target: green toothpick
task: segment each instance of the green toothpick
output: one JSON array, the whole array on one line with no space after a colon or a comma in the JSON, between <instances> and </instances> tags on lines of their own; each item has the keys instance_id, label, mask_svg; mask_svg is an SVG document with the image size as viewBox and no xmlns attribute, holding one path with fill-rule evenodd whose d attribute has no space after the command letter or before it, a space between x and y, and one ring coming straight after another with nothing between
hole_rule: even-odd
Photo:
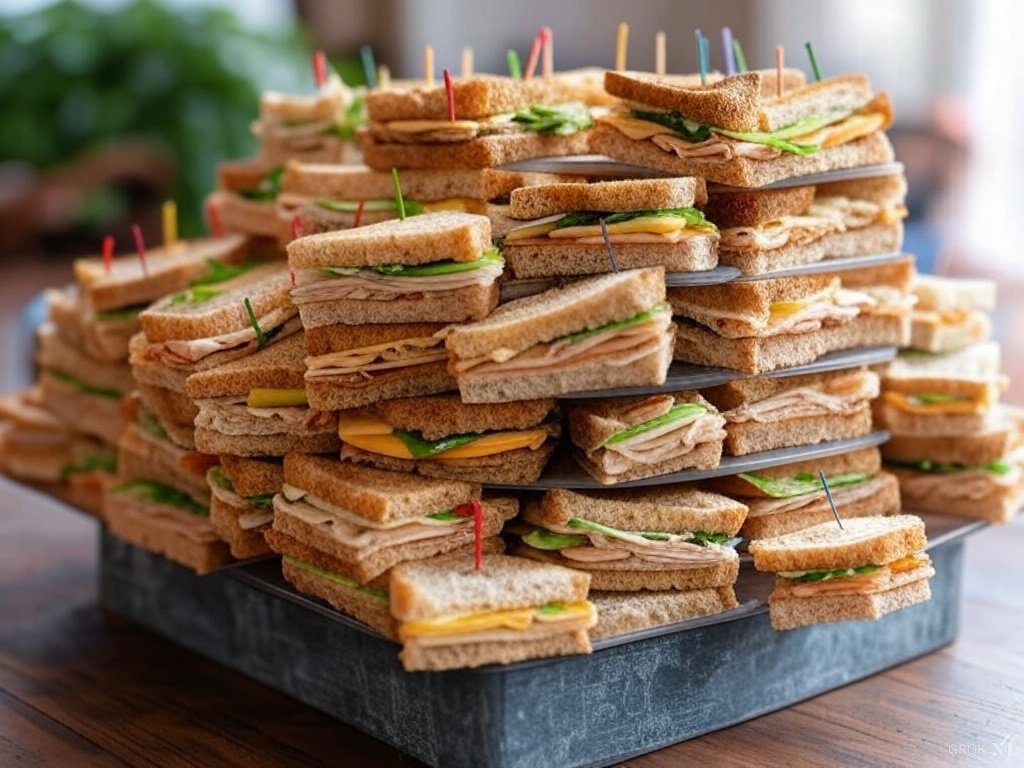
<instances>
[{"instance_id":1,"label":"green toothpick","mask_svg":"<svg viewBox=\"0 0 1024 768\"><path fill-rule=\"evenodd\" d=\"M522 70L520 58L517 52L513 49L509 49L507 52L507 59L510 76L514 79L522 79Z\"/></svg>"},{"instance_id":2,"label":"green toothpick","mask_svg":"<svg viewBox=\"0 0 1024 768\"><path fill-rule=\"evenodd\" d=\"M737 68L740 73L747 72L748 68L742 46L739 41L740 40L733 38L733 50Z\"/></svg>"},{"instance_id":3,"label":"green toothpick","mask_svg":"<svg viewBox=\"0 0 1024 768\"><path fill-rule=\"evenodd\" d=\"M397 169L392 167L392 178L395 196L396 206L400 220L404 220L406 217L405 207L400 185Z\"/></svg>"},{"instance_id":4,"label":"green toothpick","mask_svg":"<svg viewBox=\"0 0 1024 768\"><path fill-rule=\"evenodd\" d=\"M822 76L812 43L808 41L805 46L816 81L820 82L822 80Z\"/></svg>"},{"instance_id":5,"label":"green toothpick","mask_svg":"<svg viewBox=\"0 0 1024 768\"><path fill-rule=\"evenodd\" d=\"M249 298L245 296L244 305L256 335L259 347L261 348L265 346L267 340L265 334L259 325Z\"/></svg>"}]
</instances>

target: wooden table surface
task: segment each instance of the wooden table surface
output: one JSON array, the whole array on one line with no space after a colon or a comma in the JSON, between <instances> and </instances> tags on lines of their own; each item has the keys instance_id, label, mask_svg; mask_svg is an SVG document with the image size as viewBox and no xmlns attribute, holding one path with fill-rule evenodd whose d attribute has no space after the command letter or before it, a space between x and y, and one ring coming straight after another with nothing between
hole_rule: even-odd
<instances>
[{"instance_id":1,"label":"wooden table surface","mask_svg":"<svg viewBox=\"0 0 1024 768\"><path fill-rule=\"evenodd\" d=\"M20 503L7 485L0 485L0 622L0 766L294 766L416 766L420 763L283 695L206 660L124 620L105 613L97 604L96 523L54 503ZM675 768L679 766L879 766L1024 765L1024 518L1012 526L987 529L969 540L962 635L953 646L869 679L761 718L629 761L634 768Z\"/></svg>"}]
</instances>

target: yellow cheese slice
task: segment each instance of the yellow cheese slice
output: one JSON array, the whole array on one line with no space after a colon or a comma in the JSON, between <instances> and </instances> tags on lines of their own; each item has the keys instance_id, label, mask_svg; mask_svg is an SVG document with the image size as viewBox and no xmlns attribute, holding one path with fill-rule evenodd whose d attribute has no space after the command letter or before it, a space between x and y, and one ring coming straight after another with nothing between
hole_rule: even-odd
<instances>
[{"instance_id":1,"label":"yellow cheese slice","mask_svg":"<svg viewBox=\"0 0 1024 768\"><path fill-rule=\"evenodd\" d=\"M436 131L465 131L478 129L480 123L470 120L401 120L385 123L389 131L414 134Z\"/></svg>"},{"instance_id":2,"label":"yellow cheese slice","mask_svg":"<svg viewBox=\"0 0 1024 768\"><path fill-rule=\"evenodd\" d=\"M834 147L854 140L873 133L884 125L886 117L879 113L868 113L864 114L855 114L838 123L821 128L811 133L790 139L792 142L800 144L815 144L823 148Z\"/></svg>"},{"instance_id":3,"label":"yellow cheese slice","mask_svg":"<svg viewBox=\"0 0 1024 768\"><path fill-rule=\"evenodd\" d=\"M770 315L774 318L778 318L798 312L806 308L811 302L804 300L785 300L781 301L772 302L769 307Z\"/></svg>"},{"instance_id":4,"label":"yellow cheese slice","mask_svg":"<svg viewBox=\"0 0 1024 768\"><path fill-rule=\"evenodd\" d=\"M399 634L402 639L432 636L454 635L499 629L525 630L532 626L535 620L554 623L556 621L575 620L589 616L594 608L589 602L584 601L567 605L564 611L551 616L537 615L537 608L531 608L493 611L432 619L424 619L409 621L400 625Z\"/></svg>"},{"instance_id":5,"label":"yellow cheese slice","mask_svg":"<svg viewBox=\"0 0 1024 768\"><path fill-rule=\"evenodd\" d=\"M367 417L354 417L342 416L339 426L339 435L342 441L359 449L395 458L408 459L414 458L405 443L393 434L393 427L385 421ZM525 448L536 450L547 440L548 432L542 428L533 430L506 431L487 433L471 442L437 454L430 459L444 461L478 458Z\"/></svg>"},{"instance_id":6,"label":"yellow cheese slice","mask_svg":"<svg viewBox=\"0 0 1024 768\"><path fill-rule=\"evenodd\" d=\"M980 400L964 400L930 403L912 402L913 395L907 395L903 393L888 391L882 394L885 401L898 409L911 414L944 414L949 415L966 414L970 415L982 411L987 404L987 397Z\"/></svg>"},{"instance_id":7,"label":"yellow cheese slice","mask_svg":"<svg viewBox=\"0 0 1024 768\"><path fill-rule=\"evenodd\" d=\"M609 235L633 233L669 233L678 231L686 228L686 220L677 216L648 216L605 225ZM568 227L551 231L548 236L553 239L570 239L586 237L602 237L602 232L599 224Z\"/></svg>"},{"instance_id":8,"label":"yellow cheese slice","mask_svg":"<svg viewBox=\"0 0 1024 768\"><path fill-rule=\"evenodd\" d=\"M461 198L457 197L434 201L422 201L424 212L454 211L485 215L487 210L486 204L483 201L471 198Z\"/></svg>"},{"instance_id":9,"label":"yellow cheese slice","mask_svg":"<svg viewBox=\"0 0 1024 768\"><path fill-rule=\"evenodd\" d=\"M257 388L250 391L247 398L247 407L260 408L307 406L308 402L305 389L289 389Z\"/></svg>"},{"instance_id":10,"label":"yellow cheese slice","mask_svg":"<svg viewBox=\"0 0 1024 768\"><path fill-rule=\"evenodd\" d=\"M506 234L505 242L510 242L523 239L542 237L546 235L554 229L554 222L549 221L539 223L532 225L525 225L511 230Z\"/></svg>"},{"instance_id":11,"label":"yellow cheese slice","mask_svg":"<svg viewBox=\"0 0 1024 768\"><path fill-rule=\"evenodd\" d=\"M901 572L910 571L922 566L931 563L928 555L912 554L888 564L887 567L893 572Z\"/></svg>"}]
</instances>

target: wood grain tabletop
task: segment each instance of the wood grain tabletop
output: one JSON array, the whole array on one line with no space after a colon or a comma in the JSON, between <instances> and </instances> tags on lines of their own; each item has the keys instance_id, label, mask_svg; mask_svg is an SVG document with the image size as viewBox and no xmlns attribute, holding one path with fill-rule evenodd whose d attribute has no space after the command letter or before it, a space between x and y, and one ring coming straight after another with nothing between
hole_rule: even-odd
<instances>
[{"instance_id":1,"label":"wood grain tabletop","mask_svg":"<svg viewBox=\"0 0 1024 768\"><path fill-rule=\"evenodd\" d=\"M0 707L0 766L336 766L416 766L420 763L349 727L100 609L97 595L96 522L40 497L30 503L0 484ZM1024 521L986 530L968 540L962 635L951 647L787 709L629 761L636 768L675 768L679 766L1024 766Z\"/></svg>"}]
</instances>

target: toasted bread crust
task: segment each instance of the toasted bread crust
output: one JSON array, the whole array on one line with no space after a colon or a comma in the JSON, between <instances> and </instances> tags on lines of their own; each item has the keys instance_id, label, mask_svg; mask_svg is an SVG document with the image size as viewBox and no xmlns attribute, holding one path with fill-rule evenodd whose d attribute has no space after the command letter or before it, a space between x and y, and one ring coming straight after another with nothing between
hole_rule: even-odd
<instances>
[{"instance_id":1,"label":"toasted bread crust","mask_svg":"<svg viewBox=\"0 0 1024 768\"><path fill-rule=\"evenodd\" d=\"M377 142L366 133L359 136L365 164L381 171L397 167L412 169L441 169L452 168L463 169L486 168L537 158L589 154L588 130L566 136L540 134L529 132L480 137L466 141L432 144L406 144Z\"/></svg>"},{"instance_id":2,"label":"toasted bread crust","mask_svg":"<svg viewBox=\"0 0 1024 768\"><path fill-rule=\"evenodd\" d=\"M317 356L335 352L346 351L388 342L417 338L429 338L446 327L446 323L413 322L409 323L347 324L343 323L307 328L304 337L307 355Z\"/></svg>"},{"instance_id":3,"label":"toasted bread crust","mask_svg":"<svg viewBox=\"0 0 1024 768\"><path fill-rule=\"evenodd\" d=\"M245 530L239 526L239 515L254 508L250 506L235 508L215 496L211 499L210 510L210 523L217 535L227 544L233 558L244 559L266 556L272 553L264 538L262 529Z\"/></svg>"},{"instance_id":4,"label":"toasted bread crust","mask_svg":"<svg viewBox=\"0 0 1024 768\"><path fill-rule=\"evenodd\" d=\"M492 664L508 664L528 659L591 653L591 646L587 630L582 629L543 639L524 640L513 643L505 642L467 643L449 646L422 647L415 643L407 642L398 656L407 671L435 671L460 668L472 668Z\"/></svg>"},{"instance_id":5,"label":"toasted bread crust","mask_svg":"<svg viewBox=\"0 0 1024 768\"><path fill-rule=\"evenodd\" d=\"M374 373L372 378L357 384L335 382L327 378L308 380L306 384L307 397L311 407L324 411L340 411L369 405L394 398L401 398L430 395L451 391L457 388L456 380L448 373L446 361L424 364Z\"/></svg>"},{"instance_id":6,"label":"toasted bread crust","mask_svg":"<svg viewBox=\"0 0 1024 768\"><path fill-rule=\"evenodd\" d=\"M805 185L766 190L734 190L714 189L709 192L705 213L708 219L720 228L745 227L755 226L784 216L805 214L814 200L816 189L814 185Z\"/></svg>"},{"instance_id":7,"label":"toasted bread crust","mask_svg":"<svg viewBox=\"0 0 1024 768\"><path fill-rule=\"evenodd\" d=\"M521 188L513 191L510 198L510 214L514 219L531 220L557 214L581 211L620 212L702 206L708 201L704 179L691 177L605 181L586 183L560 183Z\"/></svg>"},{"instance_id":8,"label":"toasted bread crust","mask_svg":"<svg viewBox=\"0 0 1024 768\"><path fill-rule=\"evenodd\" d=\"M352 414L356 416L375 415L390 424L395 428L420 432L426 440L437 440L450 435L477 433L505 430L524 430L537 426L549 418L557 405L552 398L512 402L494 405L481 405L464 403L456 393L426 397L401 398L379 403L370 409ZM341 413L340 418L343 424L346 414Z\"/></svg>"},{"instance_id":9,"label":"toasted bread crust","mask_svg":"<svg viewBox=\"0 0 1024 768\"><path fill-rule=\"evenodd\" d=\"M550 440L535 450L525 448L474 459L440 461L399 459L343 446L342 458L346 461L393 471L414 472L423 476L472 482L495 484L525 485L536 482L540 477L556 446L556 441Z\"/></svg>"},{"instance_id":10,"label":"toasted bread crust","mask_svg":"<svg viewBox=\"0 0 1024 768\"><path fill-rule=\"evenodd\" d=\"M500 291L499 280L487 285L477 285L449 291L433 291L387 301L348 299L300 305L299 312L304 327L310 329L339 324L382 324L393 322L402 324L417 323L454 323L483 320L497 305Z\"/></svg>"},{"instance_id":11,"label":"toasted bread crust","mask_svg":"<svg viewBox=\"0 0 1024 768\"><path fill-rule=\"evenodd\" d=\"M397 640L394 621L387 605L357 590L350 588L284 560L282 564L282 575L298 592L319 598L341 612L356 619L390 640Z\"/></svg>"},{"instance_id":12,"label":"toasted bread crust","mask_svg":"<svg viewBox=\"0 0 1024 768\"><path fill-rule=\"evenodd\" d=\"M251 390L256 388L299 389L304 388L305 358L304 334L300 332L270 344L248 356L214 368L192 374L185 381L186 392L192 399L198 399L248 395Z\"/></svg>"},{"instance_id":13,"label":"toasted bread crust","mask_svg":"<svg viewBox=\"0 0 1024 768\"><path fill-rule=\"evenodd\" d=\"M711 615L735 608L739 606L732 586L694 590L633 593L609 592L591 593L590 598L598 610L598 624L590 630L591 639L596 640Z\"/></svg>"},{"instance_id":14,"label":"toasted bread crust","mask_svg":"<svg viewBox=\"0 0 1024 768\"><path fill-rule=\"evenodd\" d=\"M515 278L525 279L529 278L605 274L614 271L604 244L552 243L506 244L501 250ZM715 268L719 261L717 232L689 235L676 243L634 244L622 244L614 246L615 264L619 269L633 269L662 266L668 273L681 272L699 272Z\"/></svg>"},{"instance_id":15,"label":"toasted bread crust","mask_svg":"<svg viewBox=\"0 0 1024 768\"><path fill-rule=\"evenodd\" d=\"M866 595L850 595L810 598L769 598L770 617L773 629L786 630L823 622L849 620L877 620L886 614L930 599L931 593L927 579L922 579L885 592Z\"/></svg>"},{"instance_id":16,"label":"toasted bread crust","mask_svg":"<svg viewBox=\"0 0 1024 768\"><path fill-rule=\"evenodd\" d=\"M785 447L814 444L826 441L853 438L868 434L872 428L871 406L866 403L852 414L803 417L787 420L781 423L765 424L752 421L739 423L727 422L726 427L727 435L724 446L724 453L731 456L741 456Z\"/></svg>"},{"instance_id":17,"label":"toasted bread crust","mask_svg":"<svg viewBox=\"0 0 1024 768\"><path fill-rule=\"evenodd\" d=\"M284 481L283 464L280 460L246 457L223 453L220 457L221 469L231 483L235 493L245 497L279 491Z\"/></svg>"},{"instance_id":18,"label":"toasted bread crust","mask_svg":"<svg viewBox=\"0 0 1024 768\"><path fill-rule=\"evenodd\" d=\"M926 460L941 463L958 463L968 466L980 466L999 459L1010 453L1018 443L1019 437L1015 428L1007 423L988 431L957 435L953 438L933 435L925 436L893 435L881 448L882 456L886 462L917 462Z\"/></svg>"}]
</instances>

